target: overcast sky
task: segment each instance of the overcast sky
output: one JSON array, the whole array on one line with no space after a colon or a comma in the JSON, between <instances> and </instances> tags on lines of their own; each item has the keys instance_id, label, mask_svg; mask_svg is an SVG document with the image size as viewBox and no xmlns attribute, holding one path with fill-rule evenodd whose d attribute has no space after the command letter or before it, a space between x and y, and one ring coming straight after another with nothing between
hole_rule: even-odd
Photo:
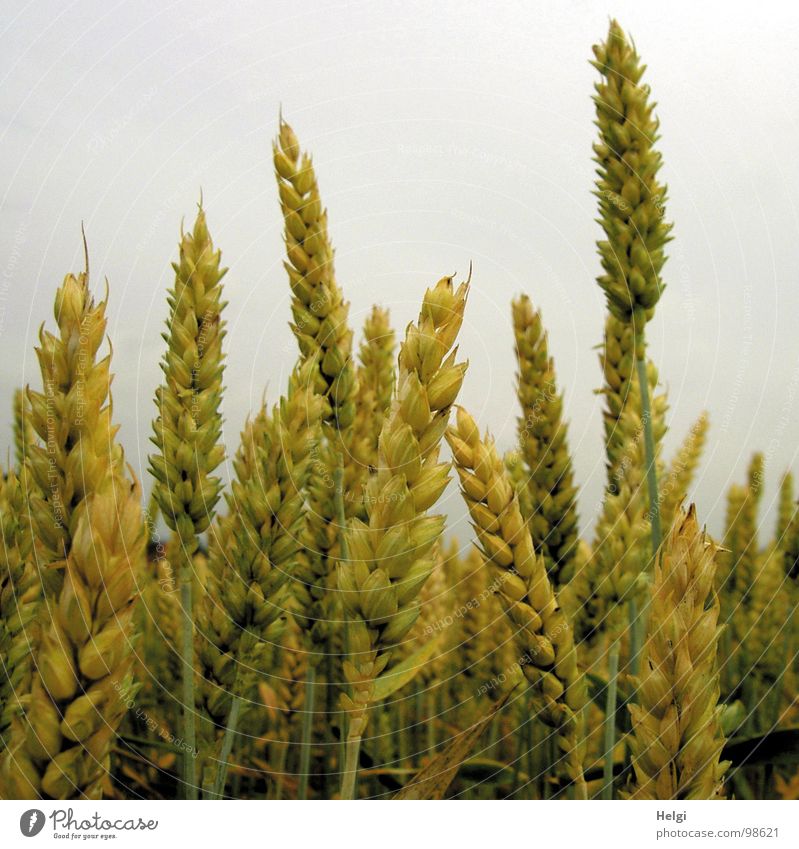
<instances>
[{"instance_id":1,"label":"overcast sky","mask_svg":"<svg viewBox=\"0 0 799 849\"><path fill-rule=\"evenodd\" d=\"M675 235L664 274L668 288L647 333L670 400L668 455L704 407L711 413L710 445L694 490L701 515L715 531L723 522L725 488L743 478L750 453L761 448L767 455L766 507L770 507L782 472L796 464L799 439L799 156L799 6L786 3L496 2L264 2L15 3L5 0L0 55L0 452L9 446L11 392L26 381L40 387L32 350L40 322L51 321L53 293L66 272L82 268L81 220L86 226L94 287L110 281L109 334L114 344L115 412L130 462L141 475L145 468L168 286L182 217L190 223L202 188L210 228L228 266L226 441L233 448L248 410L267 392L275 400L295 359L271 152L279 105L314 158L337 252L337 273L357 328L373 302L389 306L398 330L416 315L423 290L445 273L475 271L460 349L471 363L461 399L506 448L513 443L516 413L509 300L524 290L542 310L566 403L585 528L594 521L604 480L597 352L605 307L598 286L592 161L591 44L604 37L611 14L632 34L644 59L661 121L664 168Z\"/></svg>"}]
</instances>

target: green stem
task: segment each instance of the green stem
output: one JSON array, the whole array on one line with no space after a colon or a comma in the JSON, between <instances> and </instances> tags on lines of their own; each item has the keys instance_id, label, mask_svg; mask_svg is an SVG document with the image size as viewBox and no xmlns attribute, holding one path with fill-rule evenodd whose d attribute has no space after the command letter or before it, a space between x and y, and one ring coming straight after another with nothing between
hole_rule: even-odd
<instances>
[{"instance_id":1,"label":"green stem","mask_svg":"<svg viewBox=\"0 0 799 849\"><path fill-rule=\"evenodd\" d=\"M225 787L228 768L228 762L232 749L234 736L237 728L241 708L242 700L240 696L234 694L228 717L228 721L224 734L214 782L212 790L213 798L221 798Z\"/></svg>"},{"instance_id":2,"label":"green stem","mask_svg":"<svg viewBox=\"0 0 799 849\"><path fill-rule=\"evenodd\" d=\"M607 800L613 799L613 761L616 739L616 732L615 719L617 704L617 683L620 645L620 641L617 637L609 649L609 665L605 712L603 784L601 798Z\"/></svg>"},{"instance_id":3,"label":"green stem","mask_svg":"<svg viewBox=\"0 0 799 849\"><path fill-rule=\"evenodd\" d=\"M181 586L182 634L183 704L183 735L186 748L183 757L183 775L185 798L189 800L197 800L196 767L195 757L196 743L194 668L194 630L192 600L192 591L193 571L190 555L184 554L184 562L181 568L180 582Z\"/></svg>"},{"instance_id":4,"label":"green stem","mask_svg":"<svg viewBox=\"0 0 799 849\"><path fill-rule=\"evenodd\" d=\"M342 776L341 795L342 800L354 799L359 760L361 740L361 733L351 737L348 733L345 749L345 762ZM337 519L339 527L339 543L341 559L345 561L349 559L349 554L345 531L347 526L343 494L343 479L344 475L343 462L343 457L339 454L337 465L334 474L334 496Z\"/></svg>"},{"instance_id":5,"label":"green stem","mask_svg":"<svg viewBox=\"0 0 799 849\"><path fill-rule=\"evenodd\" d=\"M350 800L355 799L355 788L358 769L361 740L361 734L354 737L348 737L346 744L345 757L345 765L342 779L341 794L341 800Z\"/></svg>"},{"instance_id":6,"label":"green stem","mask_svg":"<svg viewBox=\"0 0 799 849\"><path fill-rule=\"evenodd\" d=\"M343 484L344 476L344 469L343 456L339 454L336 468L333 475L334 485L334 497L336 513L338 525L338 537L341 559L345 561L349 559L348 546L345 532L347 527L347 523L344 502Z\"/></svg>"},{"instance_id":7,"label":"green stem","mask_svg":"<svg viewBox=\"0 0 799 849\"><path fill-rule=\"evenodd\" d=\"M639 615L637 600L631 597L629 604L630 644L630 671L633 676L638 674L640 662L640 653L644 637L643 618L644 620L643 612Z\"/></svg>"},{"instance_id":8,"label":"green stem","mask_svg":"<svg viewBox=\"0 0 799 849\"><path fill-rule=\"evenodd\" d=\"M308 666L305 689L305 698L302 721L299 772L298 799L305 800L307 796L310 767L316 687L316 667L312 664Z\"/></svg>"},{"instance_id":9,"label":"green stem","mask_svg":"<svg viewBox=\"0 0 799 849\"><path fill-rule=\"evenodd\" d=\"M279 777L274 783L274 789L273 796L275 800L281 800L283 793L283 782L286 772L286 766L288 755L289 740L288 739L280 745L278 757L277 756L276 770Z\"/></svg>"},{"instance_id":10,"label":"green stem","mask_svg":"<svg viewBox=\"0 0 799 849\"><path fill-rule=\"evenodd\" d=\"M427 756L432 757L435 753L437 745L436 735L436 731L437 709L435 696L432 692L428 692L426 700L427 704L427 718L426 722L427 740Z\"/></svg>"},{"instance_id":11,"label":"green stem","mask_svg":"<svg viewBox=\"0 0 799 849\"><path fill-rule=\"evenodd\" d=\"M654 558L661 545L662 537L659 503L654 435L646 363L645 358L636 359L636 365L641 397L641 410L644 429L644 438L646 457L646 466L647 482L651 528L652 552Z\"/></svg>"}]
</instances>

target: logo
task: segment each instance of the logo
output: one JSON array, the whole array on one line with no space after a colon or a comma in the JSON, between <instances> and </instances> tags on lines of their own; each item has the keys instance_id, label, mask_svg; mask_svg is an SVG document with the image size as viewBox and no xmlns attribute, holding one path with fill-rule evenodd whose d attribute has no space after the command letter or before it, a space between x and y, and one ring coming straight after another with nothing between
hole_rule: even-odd
<instances>
[{"instance_id":1,"label":"logo","mask_svg":"<svg viewBox=\"0 0 799 849\"><path fill-rule=\"evenodd\" d=\"M20 818L20 827L21 833L27 837L32 837L38 835L44 827L45 821L45 815L41 810L35 809L31 809L24 812Z\"/></svg>"}]
</instances>

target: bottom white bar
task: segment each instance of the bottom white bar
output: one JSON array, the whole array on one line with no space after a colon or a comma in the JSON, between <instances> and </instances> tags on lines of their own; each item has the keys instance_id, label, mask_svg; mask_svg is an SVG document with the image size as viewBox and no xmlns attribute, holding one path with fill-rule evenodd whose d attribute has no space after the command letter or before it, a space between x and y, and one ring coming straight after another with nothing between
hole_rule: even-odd
<instances>
[{"instance_id":1,"label":"bottom white bar","mask_svg":"<svg viewBox=\"0 0 799 849\"><path fill-rule=\"evenodd\" d=\"M256 801L188 802L113 801L52 803L49 802L0 802L0 846L61 845L92 842L119 846L232 849L236 847L297 847L400 849L443 845L466 849L506 845L541 847L586 846L592 849L675 845L724 845L772 847L799 845L799 803L782 801L660 803L656 802L416 802L394 803L389 801L333 802L260 802Z\"/></svg>"}]
</instances>

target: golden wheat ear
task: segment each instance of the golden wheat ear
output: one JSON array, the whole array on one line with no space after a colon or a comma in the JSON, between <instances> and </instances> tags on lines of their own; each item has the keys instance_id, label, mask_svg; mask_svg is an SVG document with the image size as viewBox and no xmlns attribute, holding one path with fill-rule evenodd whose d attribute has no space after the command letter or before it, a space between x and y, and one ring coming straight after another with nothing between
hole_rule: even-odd
<instances>
[{"instance_id":1,"label":"golden wheat ear","mask_svg":"<svg viewBox=\"0 0 799 849\"><path fill-rule=\"evenodd\" d=\"M351 519L345 532L337 583L347 619L348 654L342 668L350 691L340 699L349 720L347 758L341 796L351 798L354 793L360 740L366 726L370 706L375 700L376 679L384 671L397 645L406 637L420 614L418 596L435 565L435 546L443 531L444 516L428 515L447 485L449 464L439 462L439 446L466 370L466 363L456 363L454 346L462 323L468 290L467 283L456 288L448 276L426 291L417 323L409 325L399 353L397 392L379 437L378 467L366 486L367 522Z\"/></svg>"},{"instance_id":2,"label":"golden wheat ear","mask_svg":"<svg viewBox=\"0 0 799 849\"><path fill-rule=\"evenodd\" d=\"M523 413L518 421L519 447L524 460L531 514L525 517L529 524L536 549L542 551L553 584L557 587L570 578L577 545L578 521L576 499L577 494L568 444L566 423L563 419L563 398L557 387L554 363L548 352L548 344L540 313L534 309L528 296L521 296L512 303L514 336L517 365L517 395Z\"/></svg>"},{"instance_id":3,"label":"golden wheat ear","mask_svg":"<svg viewBox=\"0 0 799 849\"><path fill-rule=\"evenodd\" d=\"M56 334L42 330L37 350L44 392L28 391L31 426L42 443L26 445L25 473L31 484L27 492L37 578L20 598L44 595L30 624L32 671L13 669L18 683L11 735L19 744L3 753L0 775L4 797L67 799L82 796L99 799L107 782L117 731L127 708L119 691L131 692L133 621L136 579L143 571L145 540L138 482L131 480L111 417L110 382L110 355L100 360L97 355L105 336L105 300L96 304L89 290L87 274L67 275L55 298ZM23 537L17 537L19 555L31 544ZM17 562L14 577L26 583L26 569L20 574Z\"/></svg>"},{"instance_id":4,"label":"golden wheat ear","mask_svg":"<svg viewBox=\"0 0 799 849\"><path fill-rule=\"evenodd\" d=\"M578 798L585 798L587 794L583 771L584 746L582 712L586 702L585 681L579 670L572 626L557 600L542 555L536 553L530 531L522 516L517 497L491 438L481 439L476 423L466 411L459 407L455 425L446 432L453 453L463 496L471 516L479 545L490 571L492 586L510 622L518 654L517 660L529 684L538 717L557 732L557 742Z\"/></svg>"},{"instance_id":5,"label":"golden wheat ear","mask_svg":"<svg viewBox=\"0 0 799 849\"><path fill-rule=\"evenodd\" d=\"M646 799L713 799L722 797L724 776L728 764L719 760L725 740L720 727L718 648L720 632L718 599L714 589L717 547L699 527L693 506L680 515L665 540L655 567L648 632L637 690L637 703L630 706L634 739L633 764L636 778L631 797Z\"/></svg>"}]
</instances>

